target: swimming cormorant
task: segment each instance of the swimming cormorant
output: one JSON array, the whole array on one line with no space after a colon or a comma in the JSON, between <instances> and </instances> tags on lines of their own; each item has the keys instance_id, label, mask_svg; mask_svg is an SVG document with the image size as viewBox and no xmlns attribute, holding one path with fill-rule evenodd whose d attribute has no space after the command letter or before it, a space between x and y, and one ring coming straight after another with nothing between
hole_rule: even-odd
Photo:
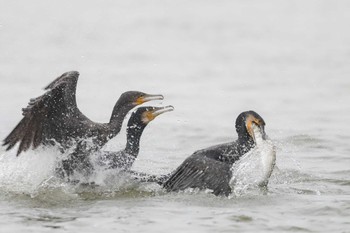
<instances>
[{"instance_id":1,"label":"swimming cormorant","mask_svg":"<svg viewBox=\"0 0 350 233\"><path fill-rule=\"evenodd\" d=\"M112 152L100 151L101 154L98 158L97 163L101 166L107 169L114 169L129 170L137 157L139 152L140 146L140 142L141 136L146 126L153 120L158 116L166 112L173 111L174 107L170 106L164 107L141 107L136 110L132 114L128 121L127 128L127 142L124 150L116 152Z\"/></svg>"},{"instance_id":2,"label":"swimming cormorant","mask_svg":"<svg viewBox=\"0 0 350 233\"><path fill-rule=\"evenodd\" d=\"M31 148L35 149L40 145L53 145L57 143L61 146L62 152L73 147L73 152L69 159L72 159L72 167L77 166L73 163L79 164L81 160L85 160L89 152L100 148L119 133L125 116L134 107L150 100L159 100L163 99L163 95L149 95L142 92L134 91L129 91L122 94L113 109L109 123L97 123L92 121L88 118L78 109L76 101L76 88L79 75L78 71L71 71L63 74L52 82L45 88L46 93L36 98L30 100L29 105L23 109L23 118L9 135L4 139L3 144L9 150L19 143L17 155ZM90 143L85 139L92 139Z\"/></svg>"},{"instance_id":3,"label":"swimming cormorant","mask_svg":"<svg viewBox=\"0 0 350 233\"><path fill-rule=\"evenodd\" d=\"M236 130L238 134L238 138L236 141L218 145L197 151L185 160L174 172L167 176L158 177L158 180L154 179L159 183L163 183L163 187L168 191L177 191L189 188L210 189L216 195L224 195L228 196L231 192L230 181L232 177L232 165L255 146L255 137L254 128L258 128L264 140L266 136L264 129L265 123L261 116L253 111L246 111L239 115L236 120ZM153 175L150 180L155 178Z\"/></svg>"}]
</instances>

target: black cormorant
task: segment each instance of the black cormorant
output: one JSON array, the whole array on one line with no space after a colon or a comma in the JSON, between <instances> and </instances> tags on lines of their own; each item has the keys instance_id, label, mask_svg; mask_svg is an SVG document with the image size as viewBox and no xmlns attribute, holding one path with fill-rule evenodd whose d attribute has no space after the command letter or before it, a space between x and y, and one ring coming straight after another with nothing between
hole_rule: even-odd
<instances>
[{"instance_id":1,"label":"black cormorant","mask_svg":"<svg viewBox=\"0 0 350 233\"><path fill-rule=\"evenodd\" d=\"M158 183L163 183L163 187L168 191L177 191L189 188L210 189L216 195L229 195L231 192L230 181L232 177L232 165L255 146L255 137L254 128L258 128L261 136L264 140L266 136L264 129L265 123L261 116L253 111L247 111L242 113L237 117L236 124L236 130L238 134L238 139L233 142L218 145L197 151L185 160L174 172L167 176L158 177ZM148 180L154 181L155 176L151 176Z\"/></svg>"},{"instance_id":2,"label":"black cormorant","mask_svg":"<svg viewBox=\"0 0 350 233\"><path fill-rule=\"evenodd\" d=\"M101 154L98 158L97 163L104 168L109 169L114 169L129 170L137 157L139 152L140 146L140 142L141 136L146 126L156 117L163 113L171 111L174 109L172 106L167 106L165 107L141 107L136 110L132 114L128 121L127 128L127 142L124 150L116 152L112 152L100 151Z\"/></svg>"},{"instance_id":3,"label":"black cormorant","mask_svg":"<svg viewBox=\"0 0 350 233\"><path fill-rule=\"evenodd\" d=\"M92 121L79 111L76 101L76 88L79 75L78 71L71 71L63 74L48 85L45 89L46 93L36 98L30 100L29 105L23 109L23 118L9 135L4 139L3 144L9 150L19 143L17 155L31 148L35 149L40 145L53 145L57 142L63 151L73 148L73 152L70 157L73 167L85 159L87 152L96 150L102 146L119 133L125 116L134 107L150 100L159 100L163 99L163 95L149 95L142 92L134 91L129 91L122 94L114 107L109 123L97 123ZM87 143L87 139L91 139L91 143Z\"/></svg>"}]
</instances>

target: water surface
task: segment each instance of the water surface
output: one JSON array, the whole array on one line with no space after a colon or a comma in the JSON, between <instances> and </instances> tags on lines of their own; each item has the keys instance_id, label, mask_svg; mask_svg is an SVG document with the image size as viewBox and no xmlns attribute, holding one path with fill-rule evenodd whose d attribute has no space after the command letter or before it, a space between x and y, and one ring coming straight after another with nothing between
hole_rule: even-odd
<instances>
[{"instance_id":1,"label":"water surface","mask_svg":"<svg viewBox=\"0 0 350 233\"><path fill-rule=\"evenodd\" d=\"M234 122L240 111L255 110L266 120L266 131L277 147L277 167L271 177L267 194L250 193L229 199L201 192L166 193L155 185L138 185L112 174L102 174L95 179L104 185L98 188L84 187L76 188L51 179L58 153L50 149L25 153L16 159L14 151L0 153L0 232L74 232L78 231L91 232L181 232L350 232L350 148L349 144L350 84L350 5L348 1L254 1L144 1L134 0L93 2L81 1L32 1L30 5L24 1L2 1L0 9L0 110L0 135L3 139L21 118L21 108L25 107L30 98L42 94L41 88L65 71L78 70L81 74L78 85L77 98L79 108L94 121L107 122L114 104L122 91L133 90L164 94L165 100L157 105L173 105L176 111L160 116L147 127L142 138L140 155L134 166L135 170L156 174L170 172L195 150L236 139ZM125 145L125 126L121 133L105 147L109 150L118 150ZM108 182L102 183L107 176Z\"/></svg>"}]
</instances>

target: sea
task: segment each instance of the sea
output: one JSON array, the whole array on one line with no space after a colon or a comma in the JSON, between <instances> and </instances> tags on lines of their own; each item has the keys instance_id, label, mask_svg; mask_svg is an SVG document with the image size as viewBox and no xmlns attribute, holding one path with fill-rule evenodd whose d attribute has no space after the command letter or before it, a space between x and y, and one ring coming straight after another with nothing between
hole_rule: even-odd
<instances>
[{"instance_id":1,"label":"sea","mask_svg":"<svg viewBox=\"0 0 350 233\"><path fill-rule=\"evenodd\" d=\"M175 110L160 116L149 124L142 135L140 153L133 167L135 171L159 175L171 172L196 150L236 140L235 119L242 111L253 110L262 116L266 123L265 130L276 149L276 164L265 193L245 191L230 197L215 196L208 191L190 190L168 194L158 184L134 182L131 178L101 171L93 178L96 185L76 186L56 180L54 169L61 157L56 148L40 148L23 153L17 157L15 149L7 152L3 146L0 150L0 232L86 232L163 232L350 232L350 2L345 0L217 0L148 0L59 1L25 0L12 1L0 0L0 136L3 140L22 118L21 109L27 106L29 99L44 94L42 88L66 71L76 70L80 72L77 90L77 101L79 109L94 122L108 122L114 105L121 93L131 90L164 95L164 100L149 102L143 105L165 106L173 105ZM126 136L125 123L120 134L109 142L102 150L119 151L125 147Z\"/></svg>"}]
</instances>

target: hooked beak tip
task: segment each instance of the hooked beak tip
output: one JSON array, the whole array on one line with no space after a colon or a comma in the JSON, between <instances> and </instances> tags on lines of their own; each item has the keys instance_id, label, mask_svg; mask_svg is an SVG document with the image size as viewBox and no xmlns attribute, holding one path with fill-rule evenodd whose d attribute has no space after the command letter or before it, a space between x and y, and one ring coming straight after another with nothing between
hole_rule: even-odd
<instances>
[{"instance_id":1,"label":"hooked beak tip","mask_svg":"<svg viewBox=\"0 0 350 233\"><path fill-rule=\"evenodd\" d=\"M156 116L157 116L164 113L169 112L174 110L174 107L171 105L169 105L158 109L154 111L153 115Z\"/></svg>"}]
</instances>

